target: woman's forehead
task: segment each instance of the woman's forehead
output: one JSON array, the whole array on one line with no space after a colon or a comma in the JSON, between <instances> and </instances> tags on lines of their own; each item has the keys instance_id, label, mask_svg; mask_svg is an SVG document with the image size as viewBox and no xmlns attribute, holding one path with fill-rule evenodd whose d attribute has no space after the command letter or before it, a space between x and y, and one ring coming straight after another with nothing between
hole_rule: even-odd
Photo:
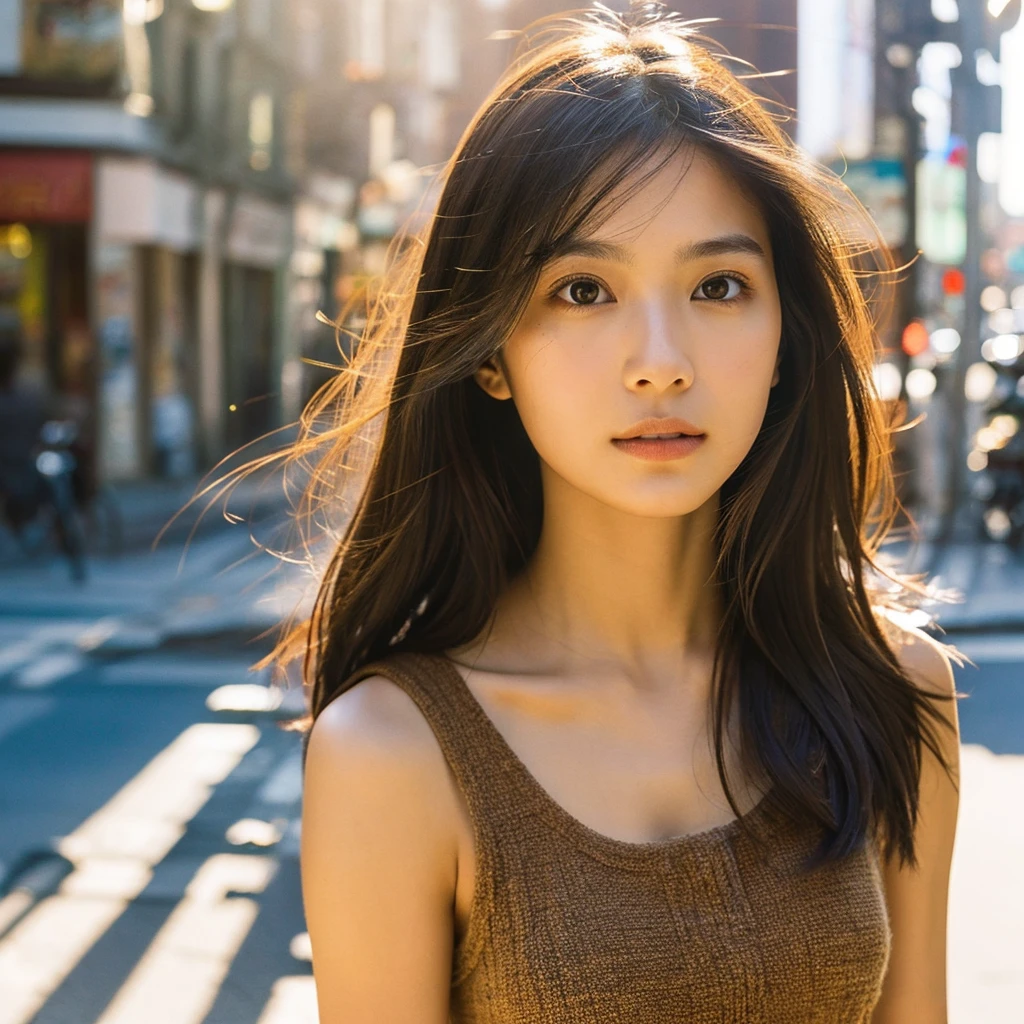
<instances>
[{"instance_id":1,"label":"woman's forehead","mask_svg":"<svg viewBox=\"0 0 1024 1024\"><path fill-rule=\"evenodd\" d=\"M740 233L751 235L765 247L769 240L768 226L760 209L740 183L719 161L699 149L680 153L656 163L649 161L624 177L610 194L602 217L583 233L590 239L620 242L637 238L650 228L669 224L676 233L685 228L685 235L701 236Z\"/></svg>"}]
</instances>

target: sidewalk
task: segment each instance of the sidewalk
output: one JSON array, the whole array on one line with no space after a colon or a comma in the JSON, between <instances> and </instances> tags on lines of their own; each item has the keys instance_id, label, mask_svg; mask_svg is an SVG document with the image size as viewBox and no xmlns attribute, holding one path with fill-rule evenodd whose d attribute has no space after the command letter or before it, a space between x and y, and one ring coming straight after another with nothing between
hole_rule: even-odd
<instances>
[{"instance_id":1,"label":"sidewalk","mask_svg":"<svg viewBox=\"0 0 1024 1024\"><path fill-rule=\"evenodd\" d=\"M93 558L119 557L150 548L159 540L159 546L166 547L221 530L226 525L225 512L235 519L260 521L284 508L285 499L279 479L255 476L244 480L229 491L218 485L199 498L196 494L218 478L212 473L209 479L196 477L177 481L153 479L112 483L103 487L95 502L93 513L86 522L88 554ZM35 564L57 553L55 540L41 535L42 527L30 523L28 547L38 550L27 553L5 526L0 523L0 572L10 568Z\"/></svg>"},{"instance_id":2,"label":"sidewalk","mask_svg":"<svg viewBox=\"0 0 1024 1024\"><path fill-rule=\"evenodd\" d=\"M936 617L941 628L950 633L1024 631L1024 552L1015 552L1003 545L976 541L953 543L941 549L929 542L922 542L912 548L905 544L887 545L884 550L892 557L902 557L899 568L908 573L924 572L938 588L956 590L964 599L958 604L939 603L928 609Z\"/></svg>"},{"instance_id":3,"label":"sidewalk","mask_svg":"<svg viewBox=\"0 0 1024 1024\"><path fill-rule=\"evenodd\" d=\"M260 523L268 518L283 515L285 499L279 480L255 477L243 480L228 491L218 485L201 497L195 497L203 488L210 486L212 480L203 478L175 481L152 480L125 482L109 485L107 490L121 515L123 552L149 548L158 542L159 547L179 545L193 537L200 537L222 530L228 525L225 515L244 521Z\"/></svg>"},{"instance_id":4,"label":"sidewalk","mask_svg":"<svg viewBox=\"0 0 1024 1024\"><path fill-rule=\"evenodd\" d=\"M305 582L302 572L263 553L248 537L251 527L259 541L270 547L288 546L282 539L289 515L279 481L251 479L242 482L226 500L227 515L241 522L225 521L225 497L210 503L211 495L200 499L171 523L172 518L193 496L198 482L145 481L119 484L110 488L124 527L121 555L92 557L90 578L80 587L70 583L65 563L54 552L32 558L11 555L10 544L0 544L0 615L22 615L37 611L56 615L133 613L134 619L160 619L165 633L243 630L252 625L256 631L272 624L288 600L295 601L295 583ZM930 608L942 628L950 633L1024 631L1024 553L977 540L959 540L941 549L926 539L914 545L901 541L887 544L883 550L906 573L924 572L937 587L960 592L964 601L954 604L939 603ZM242 563L215 590L226 588L243 599L223 603L220 611L213 614L211 601L201 593L190 603L186 600L190 587L200 590L234 561ZM286 578L292 592L286 601L277 600L259 610L244 588L259 587L263 598ZM174 593L168 602L166 587L154 587L154 574L167 580ZM267 575L274 583L260 582ZM158 544L153 543L166 526Z\"/></svg>"},{"instance_id":5,"label":"sidewalk","mask_svg":"<svg viewBox=\"0 0 1024 1024\"><path fill-rule=\"evenodd\" d=\"M1024 889L1019 868L1024 861L1024 819L1012 812L1024 782L1024 756L996 755L982 746L968 744L962 747L960 807L950 883L948 972L949 1024L980 1024L1021 1020L1024 985L1021 951L1024 947Z\"/></svg>"},{"instance_id":6,"label":"sidewalk","mask_svg":"<svg viewBox=\"0 0 1024 1024\"><path fill-rule=\"evenodd\" d=\"M214 499L218 493L217 489L189 504L203 484L199 478L183 481L166 481L154 480L125 482L109 485L108 493L116 504L122 518L124 551L130 551L151 546L160 534L160 545L186 540L193 531L200 536L224 526L225 496ZM245 519L279 505L284 498L279 491L266 486L261 489L255 481L249 480L241 483L227 499L228 511Z\"/></svg>"},{"instance_id":7,"label":"sidewalk","mask_svg":"<svg viewBox=\"0 0 1024 1024\"><path fill-rule=\"evenodd\" d=\"M160 484L127 488L125 503L142 543L116 557L91 556L85 581L73 583L63 558L53 553L0 563L0 679L17 678L21 687L42 687L75 675L97 662L174 650L179 658L191 651L235 649L255 662L270 646L288 615L313 596L306 571L260 549L287 546L283 533L289 523L287 507L282 495L275 502L257 488L239 492L228 502L228 510L245 521L225 521L219 505L207 515L208 525L190 538L191 523L165 536L154 549L152 537L193 491Z\"/></svg>"}]
</instances>

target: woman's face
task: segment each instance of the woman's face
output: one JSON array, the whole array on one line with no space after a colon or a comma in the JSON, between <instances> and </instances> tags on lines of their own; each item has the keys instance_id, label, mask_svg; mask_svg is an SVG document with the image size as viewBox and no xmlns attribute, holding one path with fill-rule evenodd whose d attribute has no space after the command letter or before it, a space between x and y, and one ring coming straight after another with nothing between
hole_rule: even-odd
<instances>
[{"instance_id":1,"label":"woman's face","mask_svg":"<svg viewBox=\"0 0 1024 1024\"><path fill-rule=\"evenodd\" d=\"M694 511L715 495L750 450L762 424L771 387L777 382L781 313L767 225L759 210L715 163L698 151L680 179L683 157L668 165L640 190L623 183L621 205L591 236L577 238L545 267L523 317L506 342L500 361L486 363L476 374L477 383L495 398L512 398L547 473L555 473L574 488L610 506L639 516L678 516Z\"/></svg>"}]
</instances>

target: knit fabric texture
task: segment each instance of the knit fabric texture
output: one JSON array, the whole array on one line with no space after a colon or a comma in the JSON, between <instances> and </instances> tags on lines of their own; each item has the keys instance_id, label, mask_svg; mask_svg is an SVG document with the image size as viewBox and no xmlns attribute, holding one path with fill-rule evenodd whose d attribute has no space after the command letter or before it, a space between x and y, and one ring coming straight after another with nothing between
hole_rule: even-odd
<instances>
[{"instance_id":1,"label":"knit fabric texture","mask_svg":"<svg viewBox=\"0 0 1024 1024\"><path fill-rule=\"evenodd\" d=\"M763 800L742 818L705 831L659 841L633 843L602 835L574 818L547 794L495 727L452 662L445 656L397 653L354 672L349 685L373 675L384 675L410 695L431 727L467 803L472 823L477 863L474 898L467 929L453 950L450 1024L868 1024L888 965L891 937L877 850L871 842L848 857L809 873L800 867L820 837L776 819Z\"/></svg>"}]
</instances>

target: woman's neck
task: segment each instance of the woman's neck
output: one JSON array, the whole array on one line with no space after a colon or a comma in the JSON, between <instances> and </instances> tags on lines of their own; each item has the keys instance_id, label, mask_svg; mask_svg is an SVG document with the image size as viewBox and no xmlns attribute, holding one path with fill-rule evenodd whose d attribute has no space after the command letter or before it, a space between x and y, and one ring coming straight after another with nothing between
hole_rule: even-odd
<instances>
[{"instance_id":1,"label":"woman's neck","mask_svg":"<svg viewBox=\"0 0 1024 1024\"><path fill-rule=\"evenodd\" d=\"M638 517L612 508L558 480L545 482L544 528L537 550L527 566L499 602L493 632L501 647L527 652L535 670L567 675L600 671L621 672L640 682L674 674L694 657L702 660L713 653L721 615L719 590L710 582L714 571L714 531L718 508L718 495L690 514L682 517Z\"/></svg>"}]
</instances>

